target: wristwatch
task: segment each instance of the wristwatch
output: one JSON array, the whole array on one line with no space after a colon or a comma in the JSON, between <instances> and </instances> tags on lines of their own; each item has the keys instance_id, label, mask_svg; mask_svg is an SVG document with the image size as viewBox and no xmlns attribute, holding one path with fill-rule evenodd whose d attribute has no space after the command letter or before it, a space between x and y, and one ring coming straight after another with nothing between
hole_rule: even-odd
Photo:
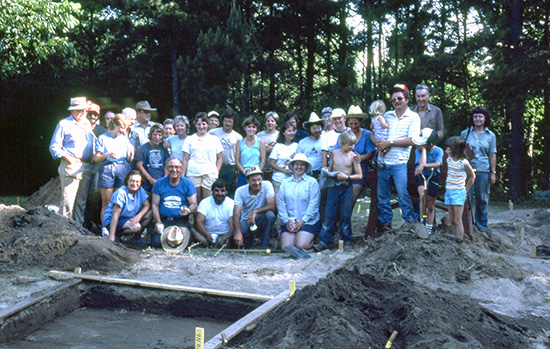
<instances>
[{"instance_id":1,"label":"wristwatch","mask_svg":"<svg viewBox=\"0 0 550 349\"><path fill-rule=\"evenodd\" d=\"M491 174L492 173L496 175L496 171L495 170L491 170Z\"/></svg>"},{"instance_id":2,"label":"wristwatch","mask_svg":"<svg viewBox=\"0 0 550 349\"><path fill-rule=\"evenodd\" d=\"M391 141L390 142L390 147L393 147L393 143L394 144L393 140Z\"/></svg>"}]
</instances>

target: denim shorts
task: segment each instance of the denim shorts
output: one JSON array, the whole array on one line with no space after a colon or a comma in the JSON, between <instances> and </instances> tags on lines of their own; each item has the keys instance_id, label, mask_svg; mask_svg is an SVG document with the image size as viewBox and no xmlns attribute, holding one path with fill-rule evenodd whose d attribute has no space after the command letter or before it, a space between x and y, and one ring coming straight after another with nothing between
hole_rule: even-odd
<instances>
[{"instance_id":1,"label":"denim shorts","mask_svg":"<svg viewBox=\"0 0 550 349\"><path fill-rule=\"evenodd\" d=\"M127 173L127 169L125 163L111 163L100 167L99 173L98 188L119 188L124 184L124 180Z\"/></svg>"},{"instance_id":2,"label":"denim shorts","mask_svg":"<svg viewBox=\"0 0 550 349\"><path fill-rule=\"evenodd\" d=\"M310 224L304 224L304 225L300 230L300 231L304 231L312 234L316 236L320 233L321 225L321 220L318 221L318 222L312 225ZM281 224L280 234L285 233L289 233L286 227L286 224Z\"/></svg>"},{"instance_id":3,"label":"denim shorts","mask_svg":"<svg viewBox=\"0 0 550 349\"><path fill-rule=\"evenodd\" d=\"M463 206L465 202L466 198L466 189L447 189L445 195L445 205L450 205Z\"/></svg>"},{"instance_id":4,"label":"denim shorts","mask_svg":"<svg viewBox=\"0 0 550 349\"><path fill-rule=\"evenodd\" d=\"M119 217L119 218L116 229L116 233L120 232L122 229L122 228L126 222L130 219L128 218ZM111 231L110 230L110 228L111 222L107 225L106 226L107 230Z\"/></svg>"},{"instance_id":5,"label":"denim shorts","mask_svg":"<svg viewBox=\"0 0 550 349\"><path fill-rule=\"evenodd\" d=\"M430 179L428 182L428 195L432 197L436 197L438 196L439 186L439 176L438 174L434 174ZM424 186L424 181L422 177L423 176L416 176L416 181L417 187Z\"/></svg>"}]
</instances>

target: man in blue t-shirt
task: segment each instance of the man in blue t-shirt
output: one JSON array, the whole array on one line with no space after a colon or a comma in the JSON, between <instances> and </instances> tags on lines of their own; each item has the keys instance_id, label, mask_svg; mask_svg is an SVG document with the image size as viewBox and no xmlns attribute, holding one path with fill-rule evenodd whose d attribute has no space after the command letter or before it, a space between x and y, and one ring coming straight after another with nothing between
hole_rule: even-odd
<instances>
[{"instance_id":1,"label":"man in blue t-shirt","mask_svg":"<svg viewBox=\"0 0 550 349\"><path fill-rule=\"evenodd\" d=\"M169 159L170 156L168 151L161 144L164 132L163 127L159 124L154 124L151 128L149 135L150 141L140 146L136 154L136 169L140 172L144 179L142 186L147 192L150 192L153 186L158 179L167 175L164 165L165 161Z\"/></svg>"},{"instance_id":2,"label":"man in blue t-shirt","mask_svg":"<svg viewBox=\"0 0 550 349\"><path fill-rule=\"evenodd\" d=\"M181 176L182 170L182 163L180 159L175 158L171 158L167 161L165 171L167 171L168 175L157 180L152 189L152 212L155 223L155 228L151 235L151 245L155 247L160 247L160 236L164 228L165 223L168 225L175 225L189 229L191 228L188 221L189 215L195 213L197 208L196 190L192 182L188 179Z\"/></svg>"}]
</instances>

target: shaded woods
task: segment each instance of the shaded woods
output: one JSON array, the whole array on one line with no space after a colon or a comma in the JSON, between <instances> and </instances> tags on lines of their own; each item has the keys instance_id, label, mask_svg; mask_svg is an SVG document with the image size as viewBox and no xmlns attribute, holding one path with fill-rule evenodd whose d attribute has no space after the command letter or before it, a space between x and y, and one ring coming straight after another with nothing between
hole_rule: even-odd
<instances>
[{"instance_id":1,"label":"shaded woods","mask_svg":"<svg viewBox=\"0 0 550 349\"><path fill-rule=\"evenodd\" d=\"M467 126L469 112L474 105L485 105L494 113L492 130L498 135L498 182L493 194L502 199L528 197L534 189L549 189L550 159L550 82L549 77L550 1L437 1L339 1L323 0L301 1L230 1L216 0L192 1L136 0L55 2L43 0L0 0L4 10L0 17L0 97L2 156L4 168L0 182L0 195L28 195L55 175L57 166L48 154L48 145L56 123L68 114L65 106L71 96L83 95L116 112L144 98L159 108L158 120L178 114L192 116L198 111L234 107L242 117L252 114L262 116L269 110L283 111L296 110L304 121L312 110L319 113L323 106L342 107L357 103L365 110L373 99L388 99L387 88L398 81L412 87L420 83L431 86L431 102L443 110L447 136L456 135Z\"/></svg>"}]
</instances>

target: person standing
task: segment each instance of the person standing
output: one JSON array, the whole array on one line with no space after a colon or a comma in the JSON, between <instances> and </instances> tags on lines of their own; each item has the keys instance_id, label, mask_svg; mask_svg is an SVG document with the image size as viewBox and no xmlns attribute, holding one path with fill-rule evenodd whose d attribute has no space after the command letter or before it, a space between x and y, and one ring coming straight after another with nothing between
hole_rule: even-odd
<instances>
[{"instance_id":1,"label":"person standing","mask_svg":"<svg viewBox=\"0 0 550 349\"><path fill-rule=\"evenodd\" d=\"M255 117L251 115L241 122L244 130L245 130L245 138L241 139L236 145L235 152L235 160L236 168L239 170L236 187L239 188L247 183L246 174L246 169L253 166L258 167L261 171L264 167L266 162L266 149L265 142L257 137L257 132L260 125L259 121Z\"/></svg>"},{"instance_id":2,"label":"person standing","mask_svg":"<svg viewBox=\"0 0 550 349\"><path fill-rule=\"evenodd\" d=\"M89 122L86 118L86 112L88 107L87 102L85 97L76 97L70 99L70 105L68 109L71 115L59 122L54 132L50 145L50 153L54 159L61 159L60 165L58 171L60 176L62 196L62 201L60 206L59 213L68 218L73 218L79 226L84 223L84 216L86 204L92 173L91 161L93 156L94 140L94 135Z\"/></svg>"},{"instance_id":3,"label":"person standing","mask_svg":"<svg viewBox=\"0 0 550 349\"><path fill-rule=\"evenodd\" d=\"M444 133L444 122L441 109L429 103L430 95L430 90L428 86L420 84L416 86L415 95L417 105L412 107L411 110L419 115L421 122L421 129L430 128L436 131L440 141L443 139Z\"/></svg>"},{"instance_id":4,"label":"person standing","mask_svg":"<svg viewBox=\"0 0 550 349\"><path fill-rule=\"evenodd\" d=\"M491 124L491 115L488 109L482 106L478 106L473 108L470 118L471 127L461 132L461 136L475 153L475 157L470 161L472 166L476 172L476 178L472 189L469 193L470 203L475 198L475 223L480 231L486 232L488 228L488 207L490 190L490 186L495 184L497 179L496 174L497 160L496 155L497 151L496 136L489 128Z\"/></svg>"},{"instance_id":5,"label":"person standing","mask_svg":"<svg viewBox=\"0 0 550 349\"><path fill-rule=\"evenodd\" d=\"M158 110L155 108L151 108L151 107L148 101L141 101L136 103L137 119L137 123L133 126L133 130L139 135L140 144L146 144L149 140L149 135L151 126L155 123L151 121L152 112Z\"/></svg>"},{"instance_id":6,"label":"person standing","mask_svg":"<svg viewBox=\"0 0 550 349\"><path fill-rule=\"evenodd\" d=\"M211 195L211 186L218 177L222 164L222 154L223 148L218 138L208 133L208 115L204 112L198 112L194 120L194 124L197 130L195 134L187 137L183 145L183 161L182 174L191 180L196 188L197 199L199 203L202 199Z\"/></svg>"},{"instance_id":7,"label":"person standing","mask_svg":"<svg viewBox=\"0 0 550 349\"><path fill-rule=\"evenodd\" d=\"M266 149L266 159L268 159L275 145L276 145L279 132L277 128L279 121L279 116L275 111L271 111L266 114L265 119L265 125L266 129L262 131L257 134L258 138L264 141ZM263 170L264 179L270 181L273 175L273 171L269 165L269 161L267 160Z\"/></svg>"},{"instance_id":8,"label":"person standing","mask_svg":"<svg viewBox=\"0 0 550 349\"><path fill-rule=\"evenodd\" d=\"M308 121L303 123L303 128L309 132L310 136L303 139L298 143L296 150L296 154L300 153L305 154L311 167L310 169L312 172L311 176L316 179L319 179L320 172L322 167L322 150L324 147L324 137L322 137L322 132L325 122L324 120L320 119L316 113L312 112ZM288 169L292 171L292 167Z\"/></svg>"},{"instance_id":9,"label":"person standing","mask_svg":"<svg viewBox=\"0 0 550 349\"><path fill-rule=\"evenodd\" d=\"M237 144L244 138L240 134L233 130L233 128L237 114L233 109L229 108L221 115L222 126L209 131L210 134L218 137L223 147L222 156L222 166L218 177L222 179L226 182L228 195L234 198L234 194L236 182L236 177L235 154Z\"/></svg>"},{"instance_id":10,"label":"person standing","mask_svg":"<svg viewBox=\"0 0 550 349\"><path fill-rule=\"evenodd\" d=\"M165 149L169 150L171 157L174 157L183 160L183 145L187 137L189 130L190 123L186 115L179 115L174 118L174 126L176 134L169 137L164 141L163 145Z\"/></svg>"},{"instance_id":11,"label":"person standing","mask_svg":"<svg viewBox=\"0 0 550 349\"><path fill-rule=\"evenodd\" d=\"M387 112L384 116L388 124L388 139L375 142L376 147L380 152L378 159L377 188L378 192L378 206L380 211L379 220L379 232L383 234L390 231L393 214L390 202L391 195L392 179L397 191L399 204L404 222L412 224L419 218L414 209L407 188L407 165L413 143L412 138L420 133L420 117L408 108L410 97L409 89L404 84L396 84L390 91L392 105L395 109Z\"/></svg>"},{"instance_id":12,"label":"person standing","mask_svg":"<svg viewBox=\"0 0 550 349\"><path fill-rule=\"evenodd\" d=\"M160 124L156 124L151 127L150 136L149 134L150 141L140 146L136 153L135 160L136 164L136 168L140 173L143 179L142 184L142 188L149 193L157 180L167 175L164 164L170 157L169 152L161 145L164 131Z\"/></svg>"}]
</instances>

